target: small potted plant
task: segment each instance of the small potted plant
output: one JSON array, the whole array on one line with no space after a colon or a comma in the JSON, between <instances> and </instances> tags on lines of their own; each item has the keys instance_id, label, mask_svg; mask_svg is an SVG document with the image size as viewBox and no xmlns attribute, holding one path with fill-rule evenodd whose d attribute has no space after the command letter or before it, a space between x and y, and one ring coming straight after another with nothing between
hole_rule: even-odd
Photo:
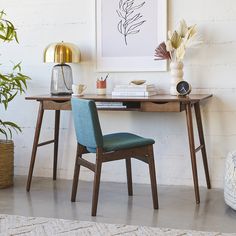
<instances>
[{"instance_id":1,"label":"small potted plant","mask_svg":"<svg viewBox=\"0 0 236 236\"><path fill-rule=\"evenodd\" d=\"M14 154L14 144L12 140L12 130L17 131L21 131L21 128L16 124L10 121L4 121L0 115L0 188L4 188L12 185L13 183ZM21 73L21 67L19 62L18 64L14 65L12 71L9 73L0 73L0 104L4 110L7 110L9 102L11 102L15 98L18 93L22 94L27 87L26 82L31 78ZM6 14L2 11L0 11L0 43L4 43L12 41L18 42L16 30L13 24L9 20L5 19Z\"/></svg>"},{"instance_id":2,"label":"small potted plant","mask_svg":"<svg viewBox=\"0 0 236 236\"><path fill-rule=\"evenodd\" d=\"M200 43L201 41L196 37L197 35L197 30L196 25L188 26L187 25L185 21L186 20L181 20L179 24L179 28L173 32L169 31L168 34L168 39L166 42L162 42L155 50L155 59L158 60L170 60L170 66L172 79L171 81L170 94L173 95L177 95L176 86L176 84L182 80L183 80L183 61L186 51L186 49Z\"/></svg>"}]
</instances>

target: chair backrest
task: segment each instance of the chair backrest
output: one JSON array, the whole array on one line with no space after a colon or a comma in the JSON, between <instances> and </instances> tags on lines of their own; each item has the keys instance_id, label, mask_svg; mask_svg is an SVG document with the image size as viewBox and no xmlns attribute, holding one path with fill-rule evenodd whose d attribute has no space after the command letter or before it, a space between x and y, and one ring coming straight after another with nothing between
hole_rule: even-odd
<instances>
[{"instance_id":1,"label":"chair backrest","mask_svg":"<svg viewBox=\"0 0 236 236\"><path fill-rule=\"evenodd\" d=\"M77 139L77 142L84 146L95 149L98 147L102 147L103 145L103 137L101 129L99 120L96 106L94 101L76 98L77 97L73 97L71 100L72 110Z\"/></svg>"}]
</instances>

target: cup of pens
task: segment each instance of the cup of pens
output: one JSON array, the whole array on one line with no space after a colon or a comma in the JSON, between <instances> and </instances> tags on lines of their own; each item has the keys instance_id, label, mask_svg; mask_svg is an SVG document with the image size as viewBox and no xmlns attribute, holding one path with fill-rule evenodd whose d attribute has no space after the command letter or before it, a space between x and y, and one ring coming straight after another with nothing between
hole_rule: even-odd
<instances>
[{"instance_id":1,"label":"cup of pens","mask_svg":"<svg viewBox=\"0 0 236 236\"><path fill-rule=\"evenodd\" d=\"M106 93L106 81L109 75L108 73L104 78L102 77L99 79L97 79L96 84L97 91L97 95L105 95Z\"/></svg>"}]
</instances>

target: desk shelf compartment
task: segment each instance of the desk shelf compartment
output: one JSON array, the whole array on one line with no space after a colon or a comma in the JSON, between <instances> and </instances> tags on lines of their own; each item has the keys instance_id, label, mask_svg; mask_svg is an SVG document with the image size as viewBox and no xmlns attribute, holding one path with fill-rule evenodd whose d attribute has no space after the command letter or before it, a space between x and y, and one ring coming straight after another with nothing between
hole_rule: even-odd
<instances>
[{"instance_id":1,"label":"desk shelf compartment","mask_svg":"<svg viewBox=\"0 0 236 236\"><path fill-rule=\"evenodd\" d=\"M117 111L140 111L140 102L121 102L123 103L119 106L113 106L112 104L106 105L107 104L101 105L97 105L98 110L102 110Z\"/></svg>"}]
</instances>

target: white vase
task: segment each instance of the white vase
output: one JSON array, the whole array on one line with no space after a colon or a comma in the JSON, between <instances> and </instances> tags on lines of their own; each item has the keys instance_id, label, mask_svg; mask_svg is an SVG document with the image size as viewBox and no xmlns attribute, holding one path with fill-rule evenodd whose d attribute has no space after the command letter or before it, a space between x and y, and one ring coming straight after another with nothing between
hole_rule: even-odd
<instances>
[{"instance_id":1,"label":"white vase","mask_svg":"<svg viewBox=\"0 0 236 236\"><path fill-rule=\"evenodd\" d=\"M176 89L176 85L181 81L183 80L183 74L184 76L183 69L183 63L181 62L171 62L170 64L171 78L170 95L178 95L178 93Z\"/></svg>"}]
</instances>

